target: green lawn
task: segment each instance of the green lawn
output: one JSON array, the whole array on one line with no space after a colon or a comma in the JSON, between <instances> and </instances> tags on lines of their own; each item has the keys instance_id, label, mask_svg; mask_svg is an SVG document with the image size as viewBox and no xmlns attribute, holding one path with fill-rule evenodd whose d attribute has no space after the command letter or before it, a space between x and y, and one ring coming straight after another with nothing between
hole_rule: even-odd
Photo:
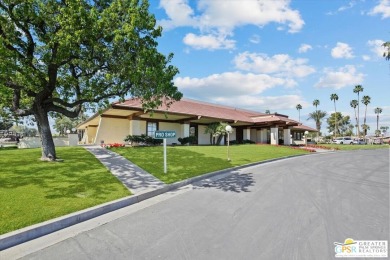
<instances>
[{"instance_id":1,"label":"green lawn","mask_svg":"<svg viewBox=\"0 0 390 260\"><path fill-rule=\"evenodd\" d=\"M65 162L40 162L40 149L0 149L0 235L5 233L24 227L47 220L130 195L129 191L91 154L83 148L76 148L57 148L58 156Z\"/></svg>"},{"instance_id":2,"label":"green lawn","mask_svg":"<svg viewBox=\"0 0 390 260\"><path fill-rule=\"evenodd\" d=\"M112 148L112 150L120 154L161 180L166 183L172 183L203 174L232 167L265 160L292 155L305 154L309 152L299 149L293 149L289 147L264 145L232 145L230 148L230 154L231 162L227 161L227 146L183 146L167 147L167 154L168 174L163 174L163 147L145 147L123 148Z\"/></svg>"},{"instance_id":3,"label":"green lawn","mask_svg":"<svg viewBox=\"0 0 390 260\"><path fill-rule=\"evenodd\" d=\"M382 145L356 145L338 144L320 144L320 146L324 146L341 150L353 150L372 149L389 149L389 145L386 144Z\"/></svg>"}]
</instances>

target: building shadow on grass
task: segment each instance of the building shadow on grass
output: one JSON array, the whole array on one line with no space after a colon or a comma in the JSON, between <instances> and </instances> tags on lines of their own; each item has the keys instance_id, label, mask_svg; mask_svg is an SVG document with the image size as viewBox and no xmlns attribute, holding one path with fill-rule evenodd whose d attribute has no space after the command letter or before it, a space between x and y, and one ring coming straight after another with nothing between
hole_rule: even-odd
<instances>
[{"instance_id":1,"label":"building shadow on grass","mask_svg":"<svg viewBox=\"0 0 390 260\"><path fill-rule=\"evenodd\" d=\"M225 192L234 192L238 193L243 192L250 192L250 188L252 185L253 187L255 182L251 173L236 173L232 175L231 176L214 181L208 180L204 180L193 184L193 185L196 189L209 188L213 188L218 189Z\"/></svg>"}]
</instances>

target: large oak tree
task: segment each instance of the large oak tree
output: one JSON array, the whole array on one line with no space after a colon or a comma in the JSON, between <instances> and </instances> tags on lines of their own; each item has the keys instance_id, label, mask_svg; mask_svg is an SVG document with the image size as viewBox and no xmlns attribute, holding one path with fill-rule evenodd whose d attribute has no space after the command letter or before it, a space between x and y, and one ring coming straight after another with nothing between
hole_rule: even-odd
<instances>
[{"instance_id":1,"label":"large oak tree","mask_svg":"<svg viewBox=\"0 0 390 260\"><path fill-rule=\"evenodd\" d=\"M131 96L143 99L145 109L152 109L161 104L162 100L168 103L180 99L182 95L174 85L172 80L179 70L170 64L173 55L165 56L158 52L156 39L161 36L162 28L157 26L154 16L148 12L149 4L146 0L0 0L0 107L12 112L14 116L34 116L42 141L42 159L53 160L57 158L48 119L48 113L58 113L71 118L78 116L82 105L98 104L96 106L109 105L109 98Z\"/></svg>"}]
</instances>

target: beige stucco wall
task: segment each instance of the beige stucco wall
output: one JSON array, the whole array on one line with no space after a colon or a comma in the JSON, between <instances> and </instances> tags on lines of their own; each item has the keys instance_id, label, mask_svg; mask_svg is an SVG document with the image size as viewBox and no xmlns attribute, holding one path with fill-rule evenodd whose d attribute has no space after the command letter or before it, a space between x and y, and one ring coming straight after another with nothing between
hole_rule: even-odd
<instances>
[{"instance_id":1,"label":"beige stucco wall","mask_svg":"<svg viewBox=\"0 0 390 260\"><path fill-rule=\"evenodd\" d=\"M88 126L86 129L85 134L85 138L84 138L87 144L91 144L94 143L96 135L97 129L97 127L93 126Z\"/></svg>"},{"instance_id":2,"label":"beige stucco wall","mask_svg":"<svg viewBox=\"0 0 390 260\"><path fill-rule=\"evenodd\" d=\"M101 117L100 119L99 126L97 131L95 140L95 144L100 144L103 140L105 144L116 143L125 143L124 141L125 137L130 134L129 133L130 123L128 119L121 119L115 118Z\"/></svg>"},{"instance_id":3,"label":"beige stucco wall","mask_svg":"<svg viewBox=\"0 0 390 260\"><path fill-rule=\"evenodd\" d=\"M166 130L171 130L176 132L176 138L167 138L167 144L170 144L175 143L180 144L180 142L178 140L179 137L184 137L186 136L182 136L181 131L181 125L178 123L172 123L164 122L160 122L159 125L159 130L163 131Z\"/></svg>"},{"instance_id":4,"label":"beige stucco wall","mask_svg":"<svg viewBox=\"0 0 390 260\"><path fill-rule=\"evenodd\" d=\"M131 120L130 123L130 129L129 134L132 135L139 135L146 134L146 121L135 120Z\"/></svg>"}]
</instances>

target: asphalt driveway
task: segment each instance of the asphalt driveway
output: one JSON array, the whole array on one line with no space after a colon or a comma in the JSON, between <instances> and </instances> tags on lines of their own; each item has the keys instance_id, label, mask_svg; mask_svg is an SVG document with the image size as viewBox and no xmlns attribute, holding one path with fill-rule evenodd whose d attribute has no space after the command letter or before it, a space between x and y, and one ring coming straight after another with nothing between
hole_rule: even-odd
<instances>
[{"instance_id":1,"label":"asphalt driveway","mask_svg":"<svg viewBox=\"0 0 390 260\"><path fill-rule=\"evenodd\" d=\"M334 259L334 242L342 242L347 238L358 240L389 240L389 149L376 150L356 151L310 155L266 164L241 170L227 178L211 182L203 182L145 201L145 205L136 210L131 211L108 223L72 236L60 242L27 255L24 259Z\"/></svg>"}]
</instances>

